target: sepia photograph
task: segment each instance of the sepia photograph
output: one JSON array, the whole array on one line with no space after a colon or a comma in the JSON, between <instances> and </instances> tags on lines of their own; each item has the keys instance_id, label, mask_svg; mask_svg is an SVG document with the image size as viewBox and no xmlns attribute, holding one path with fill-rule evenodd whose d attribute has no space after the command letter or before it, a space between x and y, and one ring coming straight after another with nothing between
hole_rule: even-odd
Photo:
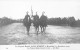
<instances>
[{"instance_id":1,"label":"sepia photograph","mask_svg":"<svg viewBox=\"0 0 80 50\"><path fill-rule=\"evenodd\" d=\"M25 45L29 44L27 45L32 44L80 44L80 0L0 0L0 45Z\"/></svg>"}]
</instances>

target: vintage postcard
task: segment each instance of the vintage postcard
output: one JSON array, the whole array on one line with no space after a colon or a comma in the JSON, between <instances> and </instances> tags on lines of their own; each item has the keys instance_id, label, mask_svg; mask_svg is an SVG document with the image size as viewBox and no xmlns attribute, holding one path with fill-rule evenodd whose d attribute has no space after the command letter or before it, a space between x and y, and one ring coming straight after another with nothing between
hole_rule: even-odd
<instances>
[{"instance_id":1,"label":"vintage postcard","mask_svg":"<svg viewBox=\"0 0 80 50\"><path fill-rule=\"evenodd\" d=\"M80 22L80 0L0 0L0 50L80 50Z\"/></svg>"}]
</instances>

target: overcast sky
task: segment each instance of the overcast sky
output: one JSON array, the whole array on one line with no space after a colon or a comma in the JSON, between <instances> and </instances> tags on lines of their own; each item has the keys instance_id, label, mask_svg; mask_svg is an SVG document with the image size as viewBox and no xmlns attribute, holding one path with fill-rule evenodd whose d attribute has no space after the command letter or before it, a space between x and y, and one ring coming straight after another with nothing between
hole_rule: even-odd
<instances>
[{"instance_id":1,"label":"overcast sky","mask_svg":"<svg viewBox=\"0 0 80 50\"><path fill-rule=\"evenodd\" d=\"M39 16L41 16L42 12L45 11L45 16L46 14L49 18L52 17L65 17L74 16L77 20L79 18L80 20L80 1L78 0L0 0L0 17L6 16L10 18L17 19L24 18L24 16L25 16L27 11L29 11L29 14L31 14L31 5L32 7L34 15L37 10Z\"/></svg>"}]
</instances>

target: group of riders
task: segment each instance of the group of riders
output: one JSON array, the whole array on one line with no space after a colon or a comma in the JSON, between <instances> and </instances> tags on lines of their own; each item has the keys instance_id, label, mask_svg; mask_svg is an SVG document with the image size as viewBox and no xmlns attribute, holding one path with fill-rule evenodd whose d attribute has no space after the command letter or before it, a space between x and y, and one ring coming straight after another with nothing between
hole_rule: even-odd
<instances>
[{"instance_id":1,"label":"group of riders","mask_svg":"<svg viewBox=\"0 0 80 50\"><path fill-rule=\"evenodd\" d=\"M23 24L26 28L28 36L29 35L30 27L33 22L33 26L34 26L38 36L39 28L40 26L41 30L42 33L46 31L45 30L47 26L47 16L43 14L46 12L42 12L42 14L40 18L39 17L39 16L36 11L36 15L31 15L31 17L28 13L28 11L24 19L23 20Z\"/></svg>"}]
</instances>

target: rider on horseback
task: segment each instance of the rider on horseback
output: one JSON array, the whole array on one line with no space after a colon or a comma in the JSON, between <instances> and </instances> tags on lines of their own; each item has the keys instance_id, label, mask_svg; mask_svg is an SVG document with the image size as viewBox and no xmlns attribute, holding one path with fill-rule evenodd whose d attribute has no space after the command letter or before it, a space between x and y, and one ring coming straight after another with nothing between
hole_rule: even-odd
<instances>
[{"instance_id":1,"label":"rider on horseback","mask_svg":"<svg viewBox=\"0 0 80 50\"><path fill-rule=\"evenodd\" d=\"M43 12L41 17L40 18L40 22L41 32L44 32L47 26L47 16L44 15L45 12Z\"/></svg>"},{"instance_id":2,"label":"rider on horseback","mask_svg":"<svg viewBox=\"0 0 80 50\"><path fill-rule=\"evenodd\" d=\"M39 16L38 16L36 11L36 15L33 16L33 21L34 27L36 28L37 34L39 30Z\"/></svg>"},{"instance_id":3,"label":"rider on horseback","mask_svg":"<svg viewBox=\"0 0 80 50\"><path fill-rule=\"evenodd\" d=\"M39 25L39 21L38 23L39 19L39 16L38 16L36 11L36 15L33 16L34 23L35 24L33 25L38 27Z\"/></svg>"},{"instance_id":4,"label":"rider on horseback","mask_svg":"<svg viewBox=\"0 0 80 50\"><path fill-rule=\"evenodd\" d=\"M27 14L23 20L23 22L24 26L27 28L27 32L29 35L29 30L31 25L31 21L30 14L29 16L27 11Z\"/></svg>"}]
</instances>

